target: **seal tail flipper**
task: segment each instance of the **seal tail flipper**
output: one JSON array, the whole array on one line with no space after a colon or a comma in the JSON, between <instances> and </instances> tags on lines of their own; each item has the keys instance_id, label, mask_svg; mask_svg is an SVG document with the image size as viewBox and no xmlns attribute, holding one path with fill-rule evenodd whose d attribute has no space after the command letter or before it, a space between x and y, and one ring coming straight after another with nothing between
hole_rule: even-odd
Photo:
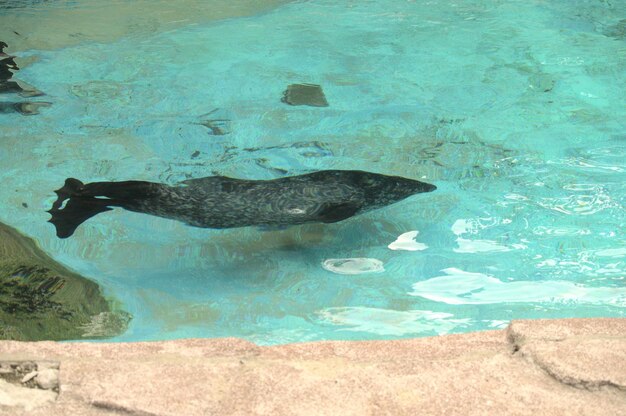
<instances>
[{"instance_id":1,"label":"seal tail flipper","mask_svg":"<svg viewBox=\"0 0 626 416\"><path fill-rule=\"evenodd\" d=\"M52 223L55 227L57 237L62 238L68 238L73 234L78 226L88 219L100 213L112 210L108 205L111 200L86 197L74 197L69 200L63 209L52 209L48 211L52 217L48 222Z\"/></svg>"},{"instance_id":2,"label":"seal tail flipper","mask_svg":"<svg viewBox=\"0 0 626 416\"><path fill-rule=\"evenodd\" d=\"M54 191L57 195L57 200L53 204L51 210L47 212L59 210L65 201L69 198L73 196L78 196L84 187L84 184L80 180L73 178L67 178L65 181L64 186Z\"/></svg>"},{"instance_id":3,"label":"seal tail flipper","mask_svg":"<svg viewBox=\"0 0 626 416\"><path fill-rule=\"evenodd\" d=\"M72 178L67 178L63 187L55 191L58 197L49 211L52 217L48 222L52 223L56 229L56 233L59 238L69 238L80 224L99 213L111 210L109 206L112 200L104 199L100 199L88 196L82 196L81 194L84 189L84 184L79 180ZM66 205L62 208L63 203L68 200Z\"/></svg>"}]
</instances>

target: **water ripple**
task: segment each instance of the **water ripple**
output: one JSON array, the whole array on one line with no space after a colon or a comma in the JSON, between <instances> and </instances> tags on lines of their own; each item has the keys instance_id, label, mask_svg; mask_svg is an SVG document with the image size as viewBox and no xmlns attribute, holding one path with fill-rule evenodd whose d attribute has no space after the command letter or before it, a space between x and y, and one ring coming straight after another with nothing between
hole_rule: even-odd
<instances>
[{"instance_id":1,"label":"water ripple","mask_svg":"<svg viewBox=\"0 0 626 416\"><path fill-rule=\"evenodd\" d=\"M586 228L570 227L556 227L538 226L532 229L533 234L541 236L545 235L550 236L562 237L569 236L574 236L591 235L591 230Z\"/></svg>"},{"instance_id":2,"label":"water ripple","mask_svg":"<svg viewBox=\"0 0 626 416\"><path fill-rule=\"evenodd\" d=\"M570 184L563 187L564 189L575 193L567 196L552 198L542 198L537 202L542 207L569 215L591 215L616 206L602 185L580 184Z\"/></svg>"},{"instance_id":3,"label":"water ripple","mask_svg":"<svg viewBox=\"0 0 626 416\"><path fill-rule=\"evenodd\" d=\"M323 322L335 325L344 326L343 331L352 331L367 332L385 336L401 336L411 334L435 333L440 335L448 333L459 327L469 326L472 319L450 319L455 316L449 313L428 311L429 310L416 310L400 311L366 307L334 307L324 309L316 313Z\"/></svg>"}]
</instances>

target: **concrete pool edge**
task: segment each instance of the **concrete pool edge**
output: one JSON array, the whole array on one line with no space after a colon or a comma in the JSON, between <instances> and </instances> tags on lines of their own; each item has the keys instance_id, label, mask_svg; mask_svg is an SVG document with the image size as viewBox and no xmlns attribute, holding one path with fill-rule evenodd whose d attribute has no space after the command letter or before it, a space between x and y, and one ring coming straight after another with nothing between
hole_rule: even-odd
<instances>
[{"instance_id":1,"label":"concrete pool edge","mask_svg":"<svg viewBox=\"0 0 626 416\"><path fill-rule=\"evenodd\" d=\"M25 415L103 415L124 413L134 415L257 414L335 414L350 415L379 414L529 414L534 412L543 415L571 414L626 415L626 318L587 318L579 319L513 321L505 330L490 331L393 341L329 341L262 347L240 339L188 339L162 342L112 343L0 342L0 363L14 362L59 363L60 395L46 390L47 398L34 398L43 390L0 381L0 414ZM26 406L17 403L21 397Z\"/></svg>"}]
</instances>

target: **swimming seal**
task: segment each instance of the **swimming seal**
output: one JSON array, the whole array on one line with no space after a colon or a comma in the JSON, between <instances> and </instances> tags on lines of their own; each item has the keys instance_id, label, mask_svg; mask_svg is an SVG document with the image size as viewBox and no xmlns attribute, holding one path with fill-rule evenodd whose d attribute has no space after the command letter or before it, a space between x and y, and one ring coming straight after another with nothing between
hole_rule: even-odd
<instances>
[{"instance_id":1,"label":"swimming seal","mask_svg":"<svg viewBox=\"0 0 626 416\"><path fill-rule=\"evenodd\" d=\"M49 212L53 216L49 221L55 226L57 236L62 239L71 236L79 225L93 216L117 207L136 212L182 221L191 226L218 229L251 226L283 226L318 222L325 223L337 222L358 214L397 202L417 193L430 192L437 188L433 185L406 178L352 170L327 170L312 173L269 180L247 180L216 176L186 180L175 186L157 183L140 181L82 183L78 179L67 178L63 187L54 192L59 196Z\"/></svg>"}]
</instances>

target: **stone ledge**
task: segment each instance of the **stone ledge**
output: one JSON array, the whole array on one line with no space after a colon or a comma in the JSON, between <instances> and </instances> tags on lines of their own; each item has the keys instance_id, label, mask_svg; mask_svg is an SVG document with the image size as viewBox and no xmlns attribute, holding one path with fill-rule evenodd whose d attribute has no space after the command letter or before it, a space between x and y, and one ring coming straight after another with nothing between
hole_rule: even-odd
<instances>
[{"instance_id":1,"label":"stone ledge","mask_svg":"<svg viewBox=\"0 0 626 416\"><path fill-rule=\"evenodd\" d=\"M613 387L626 392L626 319L597 319L573 319L565 321L538 320L534 321L513 321L507 329L507 335L515 350L559 381L574 387L595 390L605 387Z\"/></svg>"},{"instance_id":2,"label":"stone ledge","mask_svg":"<svg viewBox=\"0 0 626 416\"><path fill-rule=\"evenodd\" d=\"M372 414L423 415L542 414L626 415L626 393L623 389L626 360L626 319L573 319L569 320L514 321L507 330L393 341L321 342L262 347L237 339L193 339L161 342L108 344L104 343L0 342L0 360L60 361L60 393L56 401L27 409L22 405L10 407L0 405L0 414L21 415L208 415L368 415Z\"/></svg>"}]
</instances>

